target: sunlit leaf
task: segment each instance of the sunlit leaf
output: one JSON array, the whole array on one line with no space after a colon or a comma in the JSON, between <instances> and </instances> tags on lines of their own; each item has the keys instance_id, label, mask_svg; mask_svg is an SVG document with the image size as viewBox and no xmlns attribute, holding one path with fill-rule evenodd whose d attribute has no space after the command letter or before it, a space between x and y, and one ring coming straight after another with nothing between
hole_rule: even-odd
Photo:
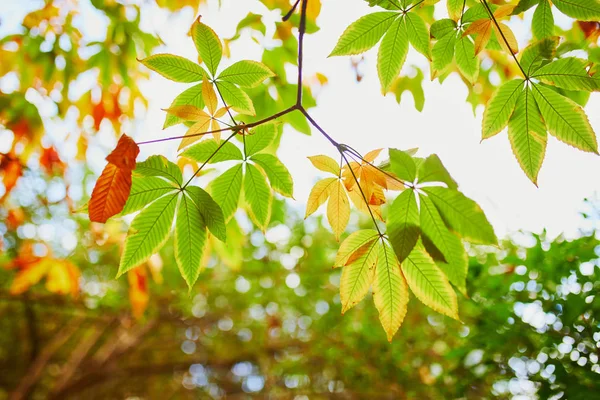
<instances>
[{"instance_id":1,"label":"sunlit leaf","mask_svg":"<svg viewBox=\"0 0 600 400\"><path fill-rule=\"evenodd\" d=\"M249 206L249 212L250 216L256 225L264 231L265 231L269 223L271 214L272 198L272 194L268 184L265 178L257 168L251 164L246 164L246 170L244 178L244 197Z\"/></svg>"},{"instance_id":2,"label":"sunlit leaf","mask_svg":"<svg viewBox=\"0 0 600 400\"><path fill-rule=\"evenodd\" d=\"M387 220L387 231L389 239L399 261L402 262L408 255L416 244L420 235L419 218L419 212L414 191L411 189L407 189L400 194L394 201L390 207Z\"/></svg>"},{"instance_id":3,"label":"sunlit leaf","mask_svg":"<svg viewBox=\"0 0 600 400\"><path fill-rule=\"evenodd\" d=\"M189 60L182 57L170 54L156 54L139 61L147 67L160 74L166 78L176 82L188 83L201 81L206 74L204 70L198 65Z\"/></svg>"},{"instance_id":4,"label":"sunlit leaf","mask_svg":"<svg viewBox=\"0 0 600 400\"><path fill-rule=\"evenodd\" d=\"M349 221L350 215L350 206L348 197L344 186L340 180L335 179L332 185L327 206L327 217L335 236L338 241L341 235L344 231Z\"/></svg>"},{"instance_id":5,"label":"sunlit leaf","mask_svg":"<svg viewBox=\"0 0 600 400\"><path fill-rule=\"evenodd\" d=\"M373 47L382 37L394 21L400 15L395 12L378 12L366 15L360 18L349 26L340 37L335 47L329 56L352 55L361 53Z\"/></svg>"}]
</instances>

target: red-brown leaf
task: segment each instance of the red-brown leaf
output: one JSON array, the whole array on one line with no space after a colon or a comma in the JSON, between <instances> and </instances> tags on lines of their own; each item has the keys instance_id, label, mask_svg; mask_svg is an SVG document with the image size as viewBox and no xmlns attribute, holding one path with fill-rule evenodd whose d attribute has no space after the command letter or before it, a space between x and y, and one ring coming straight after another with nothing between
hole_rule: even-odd
<instances>
[{"instance_id":1,"label":"red-brown leaf","mask_svg":"<svg viewBox=\"0 0 600 400\"><path fill-rule=\"evenodd\" d=\"M94 222L106 222L108 218L122 211L130 192L132 181L132 169L120 168L110 162L104 169L95 186L88 206L90 220Z\"/></svg>"},{"instance_id":2,"label":"red-brown leaf","mask_svg":"<svg viewBox=\"0 0 600 400\"><path fill-rule=\"evenodd\" d=\"M122 135L118 142L117 147L105 158L108 162L113 164L120 168L130 170L130 171L134 169L136 164L136 158L140 151L138 145L130 137L126 135Z\"/></svg>"}]
</instances>

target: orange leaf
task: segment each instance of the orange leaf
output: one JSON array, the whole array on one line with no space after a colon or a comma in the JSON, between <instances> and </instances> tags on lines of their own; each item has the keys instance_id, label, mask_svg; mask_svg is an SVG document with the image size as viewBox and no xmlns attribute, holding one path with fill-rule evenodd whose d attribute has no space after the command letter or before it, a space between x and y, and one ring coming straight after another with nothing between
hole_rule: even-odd
<instances>
[{"instance_id":1,"label":"orange leaf","mask_svg":"<svg viewBox=\"0 0 600 400\"><path fill-rule=\"evenodd\" d=\"M502 18L511 15L516 7L516 5L511 4L507 4L501 6L497 8L495 12L493 13L495 18Z\"/></svg>"},{"instance_id":2,"label":"orange leaf","mask_svg":"<svg viewBox=\"0 0 600 400\"><path fill-rule=\"evenodd\" d=\"M90 220L94 222L106 222L112 216L122 211L130 192L132 183L132 170L120 168L110 162L105 168L96 183L88 207Z\"/></svg>"},{"instance_id":3,"label":"orange leaf","mask_svg":"<svg viewBox=\"0 0 600 400\"><path fill-rule=\"evenodd\" d=\"M113 164L119 168L131 170L135 169L137 155L139 154L139 148L137 144L130 137L126 135L122 135L118 142L117 147L105 158L108 162Z\"/></svg>"},{"instance_id":4,"label":"orange leaf","mask_svg":"<svg viewBox=\"0 0 600 400\"><path fill-rule=\"evenodd\" d=\"M134 317L138 319L142 317L149 301L148 281L146 271L144 267L139 267L128 271L129 293L129 297Z\"/></svg>"},{"instance_id":5,"label":"orange leaf","mask_svg":"<svg viewBox=\"0 0 600 400\"><path fill-rule=\"evenodd\" d=\"M497 36L498 41L504 50L508 52L512 52L514 54L518 53L518 43L516 38L514 34L510 28L506 24L499 23L499 30L496 26L494 30ZM505 38L508 45L508 47L504 40Z\"/></svg>"},{"instance_id":6,"label":"orange leaf","mask_svg":"<svg viewBox=\"0 0 600 400\"><path fill-rule=\"evenodd\" d=\"M4 156L0 162L0 170L3 174L2 182L5 189L5 193L0 197L0 201L6 197L11 191L15 186L18 180L22 176L23 168L19 160L10 156Z\"/></svg>"}]
</instances>

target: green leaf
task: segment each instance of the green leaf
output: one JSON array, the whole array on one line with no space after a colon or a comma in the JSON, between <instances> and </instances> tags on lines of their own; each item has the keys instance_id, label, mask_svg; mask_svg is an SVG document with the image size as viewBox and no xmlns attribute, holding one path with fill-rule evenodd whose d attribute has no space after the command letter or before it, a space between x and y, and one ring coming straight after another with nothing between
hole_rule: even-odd
<instances>
[{"instance_id":1,"label":"green leaf","mask_svg":"<svg viewBox=\"0 0 600 400\"><path fill-rule=\"evenodd\" d=\"M596 75L590 76L586 68L589 63L588 61L573 57L569 57L554 61L542 67L535 72L532 77L544 82L564 89L571 90L600 91L600 78Z\"/></svg>"},{"instance_id":2,"label":"green leaf","mask_svg":"<svg viewBox=\"0 0 600 400\"><path fill-rule=\"evenodd\" d=\"M530 89L529 88L521 93L517 102L515 111L508 125L508 136L513 152L519 163L522 169L532 182L537 185L537 181L538 173L542 165L545 153L547 141L547 132Z\"/></svg>"},{"instance_id":3,"label":"green leaf","mask_svg":"<svg viewBox=\"0 0 600 400\"><path fill-rule=\"evenodd\" d=\"M512 15L517 15L522 13L526 11L535 5L539 3L540 0L520 0L517 6L514 10Z\"/></svg>"},{"instance_id":4,"label":"green leaf","mask_svg":"<svg viewBox=\"0 0 600 400\"><path fill-rule=\"evenodd\" d=\"M439 72L443 71L452 61L454 57L455 47L457 40L456 34L450 33L439 39L434 45L432 50L433 66L434 71Z\"/></svg>"},{"instance_id":5,"label":"green leaf","mask_svg":"<svg viewBox=\"0 0 600 400\"><path fill-rule=\"evenodd\" d=\"M438 40L444 37L456 29L457 25L456 22L451 19L441 19L436 21L432 24L430 28L430 32L431 36Z\"/></svg>"},{"instance_id":6,"label":"green leaf","mask_svg":"<svg viewBox=\"0 0 600 400\"><path fill-rule=\"evenodd\" d=\"M329 56L352 55L359 54L373 47L378 42L394 21L398 17L399 13L393 12L376 12L362 17L350 25L339 38L335 47Z\"/></svg>"},{"instance_id":7,"label":"green leaf","mask_svg":"<svg viewBox=\"0 0 600 400\"><path fill-rule=\"evenodd\" d=\"M404 276L411 290L420 301L434 310L455 319L458 319L458 308L456 295L446 277L421 246L417 246L410 254L402 264L401 268Z\"/></svg>"},{"instance_id":8,"label":"green leaf","mask_svg":"<svg viewBox=\"0 0 600 400\"><path fill-rule=\"evenodd\" d=\"M373 296L375 305L379 313L379 319L387 335L388 341L391 341L394 335L401 325L406 314L409 296L407 283L400 270L399 263L392 249L385 243L378 242L378 253L377 262L375 270L375 278L373 282Z\"/></svg>"},{"instance_id":9,"label":"green leaf","mask_svg":"<svg viewBox=\"0 0 600 400\"><path fill-rule=\"evenodd\" d=\"M180 106L188 105L203 109L205 106L202 96L202 84L198 84L191 87L186 90L176 97L171 104L169 108ZM177 124L183 122L183 120L172 114L167 113L163 129Z\"/></svg>"},{"instance_id":10,"label":"green leaf","mask_svg":"<svg viewBox=\"0 0 600 400\"><path fill-rule=\"evenodd\" d=\"M266 79L275 75L267 66L259 62L254 61L244 60L235 63L221 72L218 78L220 80L244 87L250 88L255 87L261 83Z\"/></svg>"},{"instance_id":11,"label":"green leaf","mask_svg":"<svg viewBox=\"0 0 600 400\"><path fill-rule=\"evenodd\" d=\"M251 115L257 115L252 101L245 91L231 83L226 81L217 81L216 85L223 98L225 104L239 113Z\"/></svg>"},{"instance_id":12,"label":"green leaf","mask_svg":"<svg viewBox=\"0 0 600 400\"><path fill-rule=\"evenodd\" d=\"M282 162L275 156L268 154L256 154L250 158L257 163L263 170L269 180L272 189L284 196L293 198L293 180L288 170Z\"/></svg>"},{"instance_id":13,"label":"green leaf","mask_svg":"<svg viewBox=\"0 0 600 400\"><path fill-rule=\"evenodd\" d=\"M571 100L541 85L534 84L532 89L533 95L550 134L554 136L565 143L584 151L598 154L598 146L595 134L583 109L577 104Z\"/></svg>"},{"instance_id":14,"label":"green leaf","mask_svg":"<svg viewBox=\"0 0 600 400\"><path fill-rule=\"evenodd\" d=\"M547 60L553 59L556 53L556 49L560 39L558 36L541 40L534 43L525 48L521 55L520 64L529 77Z\"/></svg>"},{"instance_id":15,"label":"green leaf","mask_svg":"<svg viewBox=\"0 0 600 400\"><path fill-rule=\"evenodd\" d=\"M223 142L217 143L213 138L208 140L205 140L186 149L180 156L189 158L197 162L202 163L206 162L211 163L216 163L231 160L244 160L240 149L230 142Z\"/></svg>"},{"instance_id":16,"label":"green leaf","mask_svg":"<svg viewBox=\"0 0 600 400\"><path fill-rule=\"evenodd\" d=\"M533 34L536 39L540 40L547 37L551 37L554 33L554 20L550 4L548 0L541 0L539 4L534 13L532 21L532 30Z\"/></svg>"},{"instance_id":17,"label":"green leaf","mask_svg":"<svg viewBox=\"0 0 600 400\"><path fill-rule=\"evenodd\" d=\"M480 66L479 58L475 54L475 47L468 36L460 38L456 41L455 50L455 58L459 70L466 79L473 85L475 84L479 76Z\"/></svg>"},{"instance_id":18,"label":"green leaf","mask_svg":"<svg viewBox=\"0 0 600 400\"><path fill-rule=\"evenodd\" d=\"M209 27L198 20L192 25L192 37L195 45L200 56L213 76L215 76L217 68L221 60L223 51L221 41L215 32Z\"/></svg>"},{"instance_id":19,"label":"green leaf","mask_svg":"<svg viewBox=\"0 0 600 400\"><path fill-rule=\"evenodd\" d=\"M466 280L468 268L468 259L465 251L460 239L450 232L446 226L435 206L429 197L425 196L420 196L420 223L422 234L430 240L443 255L447 262L438 264L448 278L462 293L466 295Z\"/></svg>"},{"instance_id":20,"label":"green leaf","mask_svg":"<svg viewBox=\"0 0 600 400\"><path fill-rule=\"evenodd\" d=\"M495 135L501 131L506 127L515 107L518 98L523 90L523 86L524 80L516 79L505 83L497 89L488 102L483 115L482 132L482 139L486 139Z\"/></svg>"},{"instance_id":21,"label":"green leaf","mask_svg":"<svg viewBox=\"0 0 600 400\"><path fill-rule=\"evenodd\" d=\"M357 252L370 243L375 242L379 237L378 231L371 229L362 229L364 230L359 230L352 233L341 243L334 262L334 267L342 267L349 263L349 262L355 254Z\"/></svg>"},{"instance_id":22,"label":"green leaf","mask_svg":"<svg viewBox=\"0 0 600 400\"><path fill-rule=\"evenodd\" d=\"M570 17L583 21L600 21L600 0L553 0L553 4L563 13Z\"/></svg>"},{"instance_id":23,"label":"green leaf","mask_svg":"<svg viewBox=\"0 0 600 400\"><path fill-rule=\"evenodd\" d=\"M465 0L447 0L447 9L449 16L452 20L457 21L461 18L462 14L462 12L465 2Z\"/></svg>"},{"instance_id":24,"label":"green leaf","mask_svg":"<svg viewBox=\"0 0 600 400\"><path fill-rule=\"evenodd\" d=\"M244 179L244 197L249 206L249 215L254 222L261 230L265 231L269 223L271 213L272 199L271 191L265 178L257 168L251 164L246 164L246 171Z\"/></svg>"},{"instance_id":25,"label":"green leaf","mask_svg":"<svg viewBox=\"0 0 600 400\"><path fill-rule=\"evenodd\" d=\"M444 183L451 189L457 189L457 183L451 176L437 155L433 154L429 156L419 165L418 174L417 173L419 183L428 182L439 182Z\"/></svg>"},{"instance_id":26,"label":"green leaf","mask_svg":"<svg viewBox=\"0 0 600 400\"><path fill-rule=\"evenodd\" d=\"M178 194L168 196L164 196L153 203L138 214L132 222L129 233L125 242L124 249L121 258L117 277L146 261L149 257L161 248L168 238L175 214L176 205L177 205Z\"/></svg>"},{"instance_id":27,"label":"green leaf","mask_svg":"<svg viewBox=\"0 0 600 400\"><path fill-rule=\"evenodd\" d=\"M243 174L242 169L242 164L239 164L226 171L214 180L211 184L212 197L221 207L225 221L229 220L233 215L237 209L242 185L242 178Z\"/></svg>"},{"instance_id":28,"label":"green leaf","mask_svg":"<svg viewBox=\"0 0 600 400\"><path fill-rule=\"evenodd\" d=\"M375 240L366 246L364 252L360 254L357 258L343 268L340 281L340 298L342 306L342 313L344 313L353 307L365 297L369 290L375 275L375 265L377 261L378 253L378 242Z\"/></svg>"},{"instance_id":29,"label":"green leaf","mask_svg":"<svg viewBox=\"0 0 600 400\"><path fill-rule=\"evenodd\" d=\"M394 201L390 207L387 219L387 231L389 239L400 262L405 259L417 243L420 234L419 219L419 213L414 191L410 189L402 192Z\"/></svg>"},{"instance_id":30,"label":"green leaf","mask_svg":"<svg viewBox=\"0 0 600 400\"><path fill-rule=\"evenodd\" d=\"M246 135L245 139L245 143L246 155L250 156L263 150L269 146L275 139L277 133L275 124L271 123L266 123L268 124L263 124L256 127L251 130L249 135Z\"/></svg>"},{"instance_id":31,"label":"green leaf","mask_svg":"<svg viewBox=\"0 0 600 400\"><path fill-rule=\"evenodd\" d=\"M126 215L140 210L167 193L175 191L177 188L162 179L154 177L141 177L135 174L132 176L132 186L129 196L121 214Z\"/></svg>"},{"instance_id":32,"label":"green leaf","mask_svg":"<svg viewBox=\"0 0 600 400\"><path fill-rule=\"evenodd\" d=\"M183 195L178 208L175 226L174 245L174 255L180 272L187 284L190 290L196 281L201 270L201 262L207 237L206 228L202 217L193 201L187 195Z\"/></svg>"},{"instance_id":33,"label":"green leaf","mask_svg":"<svg viewBox=\"0 0 600 400\"><path fill-rule=\"evenodd\" d=\"M431 48L431 44L429 38L429 32L423 19L416 13L408 12L404 18L408 34L409 41L415 49L430 60L432 59Z\"/></svg>"},{"instance_id":34,"label":"green leaf","mask_svg":"<svg viewBox=\"0 0 600 400\"><path fill-rule=\"evenodd\" d=\"M462 237L474 243L497 245L497 239L493 229L479 205L458 191L441 187L423 187L421 188L431 199L440 213L447 226Z\"/></svg>"},{"instance_id":35,"label":"green leaf","mask_svg":"<svg viewBox=\"0 0 600 400\"><path fill-rule=\"evenodd\" d=\"M378 74L383 93L387 93L393 81L399 74L408 53L408 36L405 25L402 19L397 19L388 30L381 43L378 54L377 65Z\"/></svg>"},{"instance_id":36,"label":"green leaf","mask_svg":"<svg viewBox=\"0 0 600 400\"><path fill-rule=\"evenodd\" d=\"M201 81L206 73L200 66L185 58L170 54L156 54L139 61L144 65L154 71L160 74L166 78L176 82L188 83Z\"/></svg>"},{"instance_id":37,"label":"green leaf","mask_svg":"<svg viewBox=\"0 0 600 400\"><path fill-rule=\"evenodd\" d=\"M154 155L147 158L145 161L137 163L133 173L145 177L162 177L174 183L180 187L182 183L182 174L179 167L161 155Z\"/></svg>"},{"instance_id":38,"label":"green leaf","mask_svg":"<svg viewBox=\"0 0 600 400\"><path fill-rule=\"evenodd\" d=\"M410 182L414 182L416 175L416 165L414 159L406 152L396 149L389 149L391 171L399 178L406 181Z\"/></svg>"},{"instance_id":39,"label":"green leaf","mask_svg":"<svg viewBox=\"0 0 600 400\"><path fill-rule=\"evenodd\" d=\"M185 190L194 202L195 206L198 210L210 232L218 239L224 242L226 241L226 227L222 209L208 193L199 187L195 186L187 186Z\"/></svg>"}]
</instances>

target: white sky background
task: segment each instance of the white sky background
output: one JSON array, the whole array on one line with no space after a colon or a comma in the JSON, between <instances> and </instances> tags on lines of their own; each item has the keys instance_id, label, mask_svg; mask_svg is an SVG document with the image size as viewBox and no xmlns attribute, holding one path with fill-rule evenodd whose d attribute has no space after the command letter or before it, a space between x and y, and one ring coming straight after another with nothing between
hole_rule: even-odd
<instances>
[{"instance_id":1,"label":"white sky background","mask_svg":"<svg viewBox=\"0 0 600 400\"><path fill-rule=\"evenodd\" d=\"M410 93L405 93L399 106L392 94L382 97L376 70L376 47L365 54L362 70L365 79L357 83L348 57L326 58L339 36L349 24L365 14L376 11L360 0L324 0L318 23L321 31L305 37L305 77L320 72L329 77L329 83L317 95L318 107L311 110L311 114L334 139L352 146L362 153L381 147L409 148L420 147L419 156L437 153L465 193L480 204L500 236L519 230L539 232L546 227L552 237L562 232L572 238L584 224L580 214L585 196L594 198L600 187L600 157L576 150L550 137L545 161L540 174L537 189L525 176L514 157L505 131L480 144L482 107L473 115L471 104L466 102L467 90L457 74L451 75L442 85L428 80L429 72L425 58L411 49L403 73L410 73L413 64L424 67L425 106L423 112L416 111ZM310 163L306 157L310 155L327 154L337 159L338 153L315 129L310 137L287 128L278 154L288 167L294 178L296 205L303 209L311 187L321 174ZM148 115L129 133L138 141L184 134L184 127L172 127L165 131L161 130L165 115L161 108L167 108L174 97L190 85L173 83L153 73L152 79L141 86L149 102ZM143 13L142 28L159 35L166 45L156 52L168 52L195 59L196 51L192 41L186 34L195 17L191 8L171 16L153 7ZM216 0L209 0L209 5L200 9L204 22L213 28L220 37L232 37L238 22L250 11L263 14L268 10L256 1L242 0L222 0L220 9ZM221 68L242 59L259 59L261 47L270 43L255 44L246 32L231 48L232 59L223 59ZM174 161L178 141L143 146L139 159L159 152ZM600 133L600 94L593 93L585 110L596 132ZM0 16L10 16L12 22L26 10L9 0L0 0ZM85 19L85 32L93 35L103 34L106 22L102 19L89 14ZM523 49L530 37L526 24L512 17L510 23ZM269 30L271 21L280 18L279 13L268 12L264 19ZM28 10L39 2L26 2ZM289 69L290 77L295 76L295 69ZM98 174L104 165L99 161ZM438 17L444 17L441 6ZM553 10L559 24L559 13ZM105 154L98 154L101 161Z\"/></svg>"}]
</instances>

